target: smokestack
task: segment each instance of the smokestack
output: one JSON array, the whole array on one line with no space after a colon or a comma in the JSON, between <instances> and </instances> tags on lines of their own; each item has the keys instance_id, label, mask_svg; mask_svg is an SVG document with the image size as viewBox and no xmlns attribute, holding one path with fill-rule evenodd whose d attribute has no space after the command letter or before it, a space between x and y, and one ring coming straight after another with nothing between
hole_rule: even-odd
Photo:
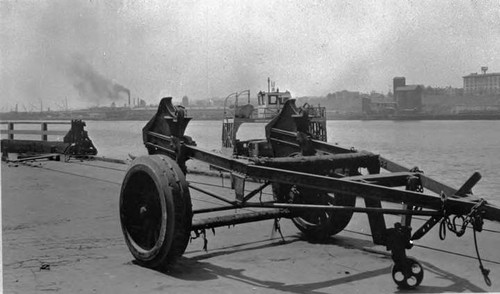
<instances>
[{"instance_id":1,"label":"smokestack","mask_svg":"<svg viewBox=\"0 0 500 294\"><path fill-rule=\"evenodd\" d=\"M128 95L128 103L130 108L131 99L130 90L127 89L123 91L126 92Z\"/></svg>"},{"instance_id":2,"label":"smokestack","mask_svg":"<svg viewBox=\"0 0 500 294\"><path fill-rule=\"evenodd\" d=\"M270 77L268 77L268 93L270 93Z\"/></svg>"},{"instance_id":3,"label":"smokestack","mask_svg":"<svg viewBox=\"0 0 500 294\"><path fill-rule=\"evenodd\" d=\"M115 84L113 85L114 95L118 96L117 95L117 93L122 92L126 93L128 96L128 105L130 108L131 102L130 90L119 84Z\"/></svg>"}]
</instances>

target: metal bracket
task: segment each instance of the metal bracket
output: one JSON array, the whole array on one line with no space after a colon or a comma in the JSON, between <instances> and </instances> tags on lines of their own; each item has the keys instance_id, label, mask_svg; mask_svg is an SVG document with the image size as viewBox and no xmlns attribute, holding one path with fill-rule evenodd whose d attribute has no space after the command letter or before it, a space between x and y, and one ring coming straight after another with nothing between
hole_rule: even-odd
<instances>
[{"instance_id":1,"label":"metal bracket","mask_svg":"<svg viewBox=\"0 0 500 294\"><path fill-rule=\"evenodd\" d=\"M392 276L394 281L400 288L407 289L414 289L420 284L423 279L423 268L421 264L413 258L407 256L405 250L409 249L413 246L410 239L411 233L411 227L403 226L399 223L396 223L394 227L386 230L387 250L391 251L394 264L392 271Z\"/></svg>"},{"instance_id":2,"label":"metal bracket","mask_svg":"<svg viewBox=\"0 0 500 294\"><path fill-rule=\"evenodd\" d=\"M234 189L236 197L236 200L241 202L244 201L245 195L245 182L246 176L235 173L231 173L231 185L232 189Z\"/></svg>"},{"instance_id":3,"label":"metal bracket","mask_svg":"<svg viewBox=\"0 0 500 294\"><path fill-rule=\"evenodd\" d=\"M411 227L402 226L401 223L395 223L394 228L386 229L385 233L386 243L386 248L391 251L392 255L392 259L393 259L395 263L400 263L406 259L406 255L405 250L412 248L412 244L410 240L411 234Z\"/></svg>"},{"instance_id":4,"label":"metal bracket","mask_svg":"<svg viewBox=\"0 0 500 294\"><path fill-rule=\"evenodd\" d=\"M417 240L421 238L437 224L443 217L444 216L433 216L426 222L412 235L411 240Z\"/></svg>"},{"instance_id":5,"label":"metal bracket","mask_svg":"<svg viewBox=\"0 0 500 294\"><path fill-rule=\"evenodd\" d=\"M409 176L407 180L406 189L406 190L410 191L423 192L423 188L422 187L420 178L416 176ZM408 227L411 226L412 215L402 215L401 218L401 222L403 225ZM403 203L403 209L413 210L415 208L411 205L409 205L405 203L404 205Z\"/></svg>"}]
</instances>

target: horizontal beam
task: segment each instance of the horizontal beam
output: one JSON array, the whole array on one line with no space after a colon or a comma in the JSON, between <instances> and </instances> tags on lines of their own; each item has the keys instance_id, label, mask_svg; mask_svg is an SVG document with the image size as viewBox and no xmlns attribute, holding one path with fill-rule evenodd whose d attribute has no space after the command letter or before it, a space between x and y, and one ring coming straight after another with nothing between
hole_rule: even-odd
<instances>
[{"instance_id":1,"label":"horizontal beam","mask_svg":"<svg viewBox=\"0 0 500 294\"><path fill-rule=\"evenodd\" d=\"M269 158L265 157L252 159L255 164L263 166L278 167L289 170L299 170L303 171L308 170L319 170L323 167L331 169L347 167L379 167L379 162L378 155L365 152L360 153L355 153L332 154L322 155L305 156L287 157L273 157Z\"/></svg>"},{"instance_id":2,"label":"horizontal beam","mask_svg":"<svg viewBox=\"0 0 500 294\"><path fill-rule=\"evenodd\" d=\"M67 131L47 130L41 131L43 130L17 130L13 129L15 130L0 130L0 134L16 134L35 135L65 135L69 132Z\"/></svg>"},{"instance_id":3,"label":"horizontal beam","mask_svg":"<svg viewBox=\"0 0 500 294\"><path fill-rule=\"evenodd\" d=\"M440 212L432 210L421 210L399 209L378 208L370 207L337 206L325 205L303 204L282 203L258 202L248 202L243 204L242 203L242 207L261 208L274 208L289 209L295 211L300 215L299 210L310 210L333 211L350 211L360 213L371 213L375 212L380 213L398 215L412 215L435 216L442 215Z\"/></svg>"},{"instance_id":4,"label":"horizontal beam","mask_svg":"<svg viewBox=\"0 0 500 294\"><path fill-rule=\"evenodd\" d=\"M147 136L151 136L156 138L161 139L167 142L172 142L172 138L171 136L167 136L159 133L148 131L145 133Z\"/></svg>"},{"instance_id":5,"label":"horizontal beam","mask_svg":"<svg viewBox=\"0 0 500 294\"><path fill-rule=\"evenodd\" d=\"M456 189L452 187L431 178L427 176L422 173L418 173L423 187L439 195L443 192L446 195L451 197L455 196L461 198L466 197L477 202L478 198L473 196L465 191L463 190L470 190L475 183L481 178L479 174L474 173L470 180L465 184L463 189ZM407 172L411 170L410 168L403 166L383 157L380 157L380 163L382 168L388 171L393 172Z\"/></svg>"},{"instance_id":6,"label":"horizontal beam","mask_svg":"<svg viewBox=\"0 0 500 294\"><path fill-rule=\"evenodd\" d=\"M292 146L295 146L300 149L299 145L297 142L297 137L296 133L275 128L271 128L270 140L278 140L282 143L285 143ZM334 154L345 153L354 153L355 150L334 145L318 140L311 140L312 143L315 150Z\"/></svg>"},{"instance_id":7,"label":"horizontal beam","mask_svg":"<svg viewBox=\"0 0 500 294\"><path fill-rule=\"evenodd\" d=\"M191 230L211 229L212 228L221 227L239 224L266 220L280 218L288 218L293 216L289 211L275 209L277 210L271 210L256 212L242 213L227 215L213 217L201 219L194 219L192 223Z\"/></svg>"},{"instance_id":8,"label":"horizontal beam","mask_svg":"<svg viewBox=\"0 0 500 294\"><path fill-rule=\"evenodd\" d=\"M186 153L188 157L202 161L214 166L220 169L229 171L230 172L236 172L242 174L246 174L247 172L248 163L249 162L230 158L229 157L213 153L194 146L186 145L181 145L186 149Z\"/></svg>"},{"instance_id":9,"label":"horizontal beam","mask_svg":"<svg viewBox=\"0 0 500 294\"><path fill-rule=\"evenodd\" d=\"M172 150L168 148L155 144L148 142L146 142L145 145L148 146L155 148L155 149L164 151L175 156L176 155L175 151Z\"/></svg>"},{"instance_id":10,"label":"horizontal beam","mask_svg":"<svg viewBox=\"0 0 500 294\"><path fill-rule=\"evenodd\" d=\"M228 205L230 206L222 206L205 208L201 209L197 209L193 210L193 214L197 214L206 213L223 211L232 210L236 210L241 208L241 207L233 205Z\"/></svg>"},{"instance_id":11,"label":"horizontal beam","mask_svg":"<svg viewBox=\"0 0 500 294\"><path fill-rule=\"evenodd\" d=\"M440 196L425 194L411 191L394 189L382 186L317 175L273 168L249 165L247 168L247 176L279 183L289 184L334 193L339 193L347 195L371 198L390 202L399 203L403 202L412 205L431 209L440 210L442 206L442 201ZM476 202L459 199L448 198L446 204L446 208L449 213L461 215L468 214ZM484 218L500 222L500 208L487 204L483 208L485 212Z\"/></svg>"},{"instance_id":12,"label":"horizontal beam","mask_svg":"<svg viewBox=\"0 0 500 294\"><path fill-rule=\"evenodd\" d=\"M418 176L418 173L404 172L396 172L392 173L388 173L374 174L355 176L348 177L344 177L343 179L353 181L357 181L389 187L397 187L406 186L408 181L408 177L414 176Z\"/></svg>"},{"instance_id":13,"label":"horizontal beam","mask_svg":"<svg viewBox=\"0 0 500 294\"><path fill-rule=\"evenodd\" d=\"M72 123L70 122L52 121L0 121L0 124L13 124L17 125L28 124L60 124L69 125Z\"/></svg>"},{"instance_id":14,"label":"horizontal beam","mask_svg":"<svg viewBox=\"0 0 500 294\"><path fill-rule=\"evenodd\" d=\"M125 160L113 158L111 158L100 156L89 156L90 159L98 161L114 163L121 164L128 164L130 163Z\"/></svg>"},{"instance_id":15,"label":"horizontal beam","mask_svg":"<svg viewBox=\"0 0 500 294\"><path fill-rule=\"evenodd\" d=\"M60 159L61 154L56 153L52 153L50 154L45 154L37 156L27 157L17 159L13 160L9 160L7 159L8 162L15 162L13 163L21 162L38 160L42 159L46 159L59 161Z\"/></svg>"}]
</instances>

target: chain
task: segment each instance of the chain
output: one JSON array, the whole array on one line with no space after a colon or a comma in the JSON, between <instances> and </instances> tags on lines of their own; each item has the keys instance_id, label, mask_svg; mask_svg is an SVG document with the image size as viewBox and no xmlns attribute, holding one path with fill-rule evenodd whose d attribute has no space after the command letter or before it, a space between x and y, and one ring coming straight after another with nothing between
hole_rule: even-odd
<instances>
[{"instance_id":1,"label":"chain","mask_svg":"<svg viewBox=\"0 0 500 294\"><path fill-rule=\"evenodd\" d=\"M204 243L203 250L207 252L208 250L207 251L208 244L208 240L206 236L206 230L204 229L200 229L202 230L195 230L193 231L195 235L190 237L190 241L191 243L193 239L194 240L202 236L203 238ZM215 236L215 231L212 227L212 231L214 234Z\"/></svg>"},{"instance_id":2,"label":"chain","mask_svg":"<svg viewBox=\"0 0 500 294\"><path fill-rule=\"evenodd\" d=\"M442 202L442 206L443 218L440 225L440 236L441 240L444 240L446 235L446 229L447 229L454 233L459 237L463 236L467 228L468 224L472 224L475 231L482 231L483 221L480 209L486 202L483 198L475 204L467 215L456 215L452 218L448 215L446 211L445 205L447 198L443 192L441 195Z\"/></svg>"},{"instance_id":3,"label":"chain","mask_svg":"<svg viewBox=\"0 0 500 294\"><path fill-rule=\"evenodd\" d=\"M274 222L273 229L274 232L278 232L280 235L283 242L285 242L285 240L281 230L280 222L280 218L275 218Z\"/></svg>"},{"instance_id":4,"label":"chain","mask_svg":"<svg viewBox=\"0 0 500 294\"><path fill-rule=\"evenodd\" d=\"M446 213L445 204L447 199L446 195L442 192L441 194L443 218L440 224L439 235L441 240L444 240L446 236L446 228L454 233L459 237L463 236L467 228L468 224L472 224L474 241L475 249L479 265L480 270L487 285L491 286L491 281L489 277L490 270L485 268L482 263L477 242L476 232L481 232L483 225L483 219L482 214L484 213L480 209L486 202L483 198L475 204L467 215L455 215L451 220L449 215Z\"/></svg>"}]
</instances>

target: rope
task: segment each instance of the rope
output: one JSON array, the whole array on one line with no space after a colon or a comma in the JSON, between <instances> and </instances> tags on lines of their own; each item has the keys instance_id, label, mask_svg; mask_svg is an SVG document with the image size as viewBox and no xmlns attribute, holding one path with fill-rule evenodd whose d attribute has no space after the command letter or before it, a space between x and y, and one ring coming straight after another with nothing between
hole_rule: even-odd
<instances>
[{"instance_id":1,"label":"rope","mask_svg":"<svg viewBox=\"0 0 500 294\"><path fill-rule=\"evenodd\" d=\"M480 255L478 246L477 241L476 233L476 229L473 229L474 243L478 261L479 261L479 267L480 269L486 284L491 287L492 283L489 277L490 269L488 269L484 268Z\"/></svg>"}]
</instances>

